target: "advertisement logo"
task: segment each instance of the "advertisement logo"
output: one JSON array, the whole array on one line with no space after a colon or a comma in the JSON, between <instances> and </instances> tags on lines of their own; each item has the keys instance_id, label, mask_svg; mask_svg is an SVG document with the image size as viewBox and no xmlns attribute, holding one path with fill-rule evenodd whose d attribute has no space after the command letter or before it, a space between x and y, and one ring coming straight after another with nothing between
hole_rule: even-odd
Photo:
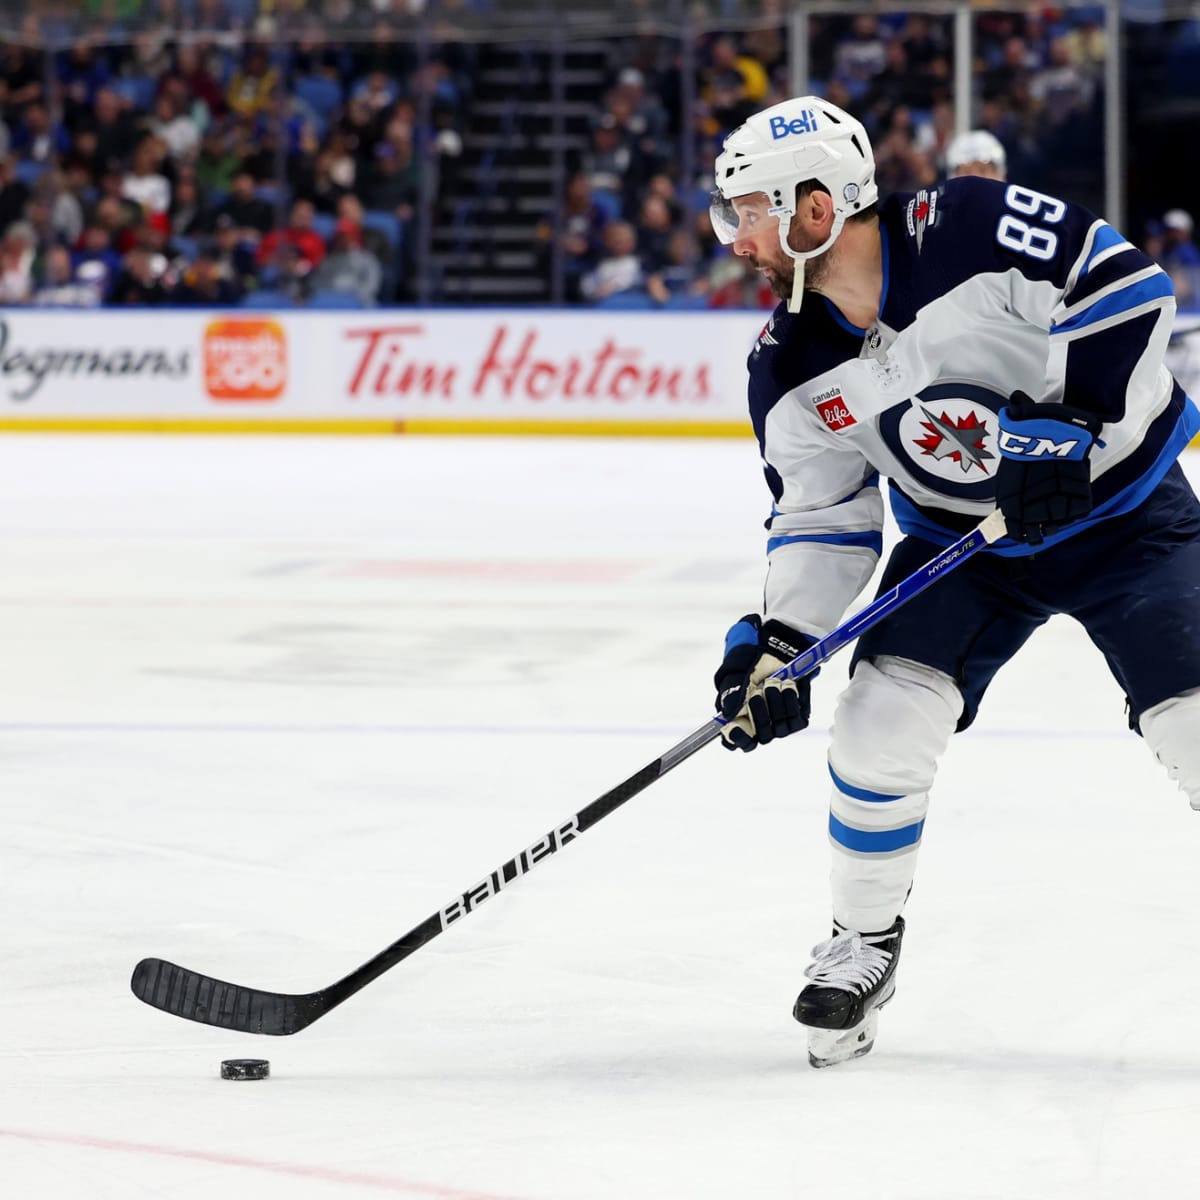
<instances>
[{"instance_id":1,"label":"advertisement logo","mask_svg":"<svg viewBox=\"0 0 1200 1200\"><path fill-rule=\"evenodd\" d=\"M127 391L129 383L146 382L161 393L161 382L185 379L191 371L190 351L169 345L160 345L137 337L125 342L125 332L113 333L114 321L98 326L95 321L53 322L55 335L28 337L30 325L43 332L52 321L20 319L26 337L16 337L13 322L0 316L0 398L23 403L35 399L48 384L52 395L60 391L54 385L64 382L67 394L93 396L111 383Z\"/></svg>"},{"instance_id":2,"label":"advertisement logo","mask_svg":"<svg viewBox=\"0 0 1200 1200\"><path fill-rule=\"evenodd\" d=\"M838 432L858 423L850 410L840 390L836 386L818 394L812 398L817 411L823 422L831 431Z\"/></svg>"},{"instance_id":3,"label":"advertisement logo","mask_svg":"<svg viewBox=\"0 0 1200 1200\"><path fill-rule=\"evenodd\" d=\"M345 328L343 337L356 348L347 390L350 398L400 397L451 402L464 399L550 405L562 403L623 404L662 402L693 405L713 403L714 391L707 362L668 356L665 361L651 358L644 345L622 343L608 335L580 348L567 349L543 331L504 321L489 325L490 338L485 347L482 336L475 339L480 348L473 362L462 349L448 355L444 346L430 345L429 329L421 323Z\"/></svg>"},{"instance_id":4,"label":"advertisement logo","mask_svg":"<svg viewBox=\"0 0 1200 1200\"><path fill-rule=\"evenodd\" d=\"M772 139L779 140L790 136L815 132L818 127L817 115L813 109L803 109L794 117L790 120L781 116L772 117L769 123Z\"/></svg>"},{"instance_id":5,"label":"advertisement logo","mask_svg":"<svg viewBox=\"0 0 1200 1200\"><path fill-rule=\"evenodd\" d=\"M205 388L210 398L221 402L268 401L276 399L283 393L288 381L287 339L283 328L277 321L266 319L231 318L211 321L206 326L203 339L203 364Z\"/></svg>"}]
</instances>

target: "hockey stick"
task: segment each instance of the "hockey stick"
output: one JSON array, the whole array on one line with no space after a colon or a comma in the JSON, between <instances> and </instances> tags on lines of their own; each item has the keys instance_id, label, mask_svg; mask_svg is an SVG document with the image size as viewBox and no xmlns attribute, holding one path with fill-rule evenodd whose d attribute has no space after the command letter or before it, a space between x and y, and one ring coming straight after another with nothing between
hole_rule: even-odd
<instances>
[{"instance_id":1,"label":"hockey stick","mask_svg":"<svg viewBox=\"0 0 1200 1200\"><path fill-rule=\"evenodd\" d=\"M325 988L306 994L274 993L225 982L153 957L142 960L134 970L130 984L135 997L153 1007L182 1018L240 1032L284 1036L304 1029L517 880L719 736L725 721L715 717L656 759L506 862L347 976ZM808 675L837 651L982 548L1005 535L1004 518L996 511L969 533L809 648L775 674L779 678L793 679Z\"/></svg>"}]
</instances>

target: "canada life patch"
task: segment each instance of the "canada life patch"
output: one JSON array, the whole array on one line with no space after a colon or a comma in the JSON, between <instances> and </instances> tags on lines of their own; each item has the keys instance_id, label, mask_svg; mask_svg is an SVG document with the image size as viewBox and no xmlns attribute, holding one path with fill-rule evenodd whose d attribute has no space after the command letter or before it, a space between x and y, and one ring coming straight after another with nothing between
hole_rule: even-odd
<instances>
[{"instance_id":1,"label":"canada life patch","mask_svg":"<svg viewBox=\"0 0 1200 1200\"><path fill-rule=\"evenodd\" d=\"M839 388L831 388L814 396L813 401L817 411L826 426L834 432L839 432L858 423L850 410Z\"/></svg>"}]
</instances>

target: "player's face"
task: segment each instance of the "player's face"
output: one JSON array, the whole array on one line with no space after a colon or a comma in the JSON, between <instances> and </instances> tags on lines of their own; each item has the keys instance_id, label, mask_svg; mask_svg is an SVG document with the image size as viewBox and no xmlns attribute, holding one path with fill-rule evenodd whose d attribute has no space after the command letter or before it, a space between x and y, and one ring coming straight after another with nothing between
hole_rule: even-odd
<instances>
[{"instance_id":1,"label":"player's face","mask_svg":"<svg viewBox=\"0 0 1200 1200\"><path fill-rule=\"evenodd\" d=\"M734 252L748 259L765 277L774 295L780 299L788 299L791 295L795 273L795 262L781 247L779 239L779 218L769 214L769 200L763 192L735 199L731 203L738 218L737 234L733 243ZM813 250L823 242L822 238L804 228L802 217L798 214L791 219L788 234L788 244L797 251ZM805 289L819 291L827 273L828 255L824 253L806 261Z\"/></svg>"},{"instance_id":2,"label":"player's face","mask_svg":"<svg viewBox=\"0 0 1200 1200\"><path fill-rule=\"evenodd\" d=\"M758 193L750 196L735 198L732 205L738 219L737 232L733 245L734 252L748 260L766 279L774 295L785 300L791 293L794 270L793 260L783 251L779 241L779 218L769 214L769 201L765 193Z\"/></svg>"}]
</instances>

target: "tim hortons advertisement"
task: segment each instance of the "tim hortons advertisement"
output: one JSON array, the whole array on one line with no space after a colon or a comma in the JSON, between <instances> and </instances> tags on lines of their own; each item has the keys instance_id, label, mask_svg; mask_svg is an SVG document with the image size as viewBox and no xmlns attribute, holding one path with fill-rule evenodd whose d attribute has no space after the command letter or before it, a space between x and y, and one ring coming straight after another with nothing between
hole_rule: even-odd
<instances>
[{"instance_id":1,"label":"tim hortons advertisement","mask_svg":"<svg viewBox=\"0 0 1200 1200\"><path fill-rule=\"evenodd\" d=\"M339 331L334 354L338 403L356 412L412 416L601 418L705 420L738 418L745 412L745 358L762 321L751 314L619 314L544 312L481 314L398 312L388 318L347 319Z\"/></svg>"}]
</instances>

